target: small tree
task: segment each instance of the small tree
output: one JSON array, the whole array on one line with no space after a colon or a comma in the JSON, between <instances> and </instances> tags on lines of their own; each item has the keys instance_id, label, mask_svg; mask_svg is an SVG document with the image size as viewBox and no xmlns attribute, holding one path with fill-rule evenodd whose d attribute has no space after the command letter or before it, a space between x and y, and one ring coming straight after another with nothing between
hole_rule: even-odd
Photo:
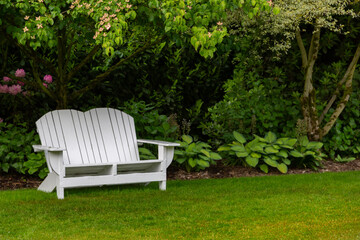
<instances>
[{"instance_id":1,"label":"small tree","mask_svg":"<svg viewBox=\"0 0 360 240\"><path fill-rule=\"evenodd\" d=\"M235 25L241 22L242 26L231 31L230 33L241 35L244 32L257 34L253 38L266 44L273 43L270 47L277 57L281 53L287 52L291 47L295 39L299 49L302 62L301 71L303 75L303 89L300 100L303 117L303 122L306 127L308 136L312 140L321 140L330 130L348 102L352 91L352 85L353 77L360 55L360 41L354 51L351 59L348 59L348 64L347 69L342 77L338 79L336 87L321 111L317 105L315 82L313 75L316 61L319 55L321 32L327 31L331 31L337 34L347 34L344 29L344 26L339 23L338 17L345 16L350 16L354 22L358 21L359 13L354 9L358 8L360 4L358 0L325 0L321 1L315 0L276 0L272 4L280 9L280 13L278 15L265 13L257 18L255 23L241 13L233 15L230 24ZM311 39L303 38L304 32L308 33L310 29L311 34L305 34ZM329 117L325 117L332 107L334 110ZM316 81L316 85L320 84Z\"/></svg>"},{"instance_id":2,"label":"small tree","mask_svg":"<svg viewBox=\"0 0 360 240\"><path fill-rule=\"evenodd\" d=\"M152 0L100 0L76 1L64 0L58 1L52 0L22 1L0 0L0 27L1 35L6 36L7 42L14 42L29 58L34 81L21 80L28 85L43 92L56 102L58 109L67 108L69 102L75 101L87 92L93 89L121 65L149 49L159 47L161 43L173 41L180 45L185 41L190 41L196 50L205 58L213 56L217 44L221 43L227 32L221 21L226 17L226 8L244 7L250 16L270 7L266 0L255 0L244 3L244 1L206 0L168 0L164 1ZM77 84L73 82L74 77L90 65L94 58L98 59L105 56L103 68L89 79L85 79L85 83ZM54 82L52 88L46 88L40 76L43 71L53 76Z\"/></svg>"}]
</instances>

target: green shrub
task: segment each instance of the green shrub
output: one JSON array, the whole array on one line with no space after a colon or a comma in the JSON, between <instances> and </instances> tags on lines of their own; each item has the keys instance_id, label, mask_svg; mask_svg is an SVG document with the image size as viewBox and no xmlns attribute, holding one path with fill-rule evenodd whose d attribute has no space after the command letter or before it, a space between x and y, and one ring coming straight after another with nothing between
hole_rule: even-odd
<instances>
[{"instance_id":1,"label":"green shrub","mask_svg":"<svg viewBox=\"0 0 360 240\"><path fill-rule=\"evenodd\" d=\"M179 127L175 124L171 123L168 116L160 114L153 104L147 104L143 101L136 102L134 101L129 101L124 104L120 109L130 115L134 118L136 128L137 136L144 139L152 139L173 141L178 138L177 131Z\"/></svg>"},{"instance_id":2,"label":"green shrub","mask_svg":"<svg viewBox=\"0 0 360 240\"><path fill-rule=\"evenodd\" d=\"M323 144L319 142L309 142L306 137L302 137L299 141L295 138L277 138L275 134L271 132L267 133L264 138L255 135L254 139L248 142L244 136L234 130L233 135L235 139L232 143L219 147L218 151L222 151L227 152L230 157L228 160L228 164L244 164L253 167L257 167L264 172L268 173L270 167L277 168L282 173L286 173L288 170L288 166L293 165L300 167L309 167L315 169L320 166L320 161L325 155L319 151Z\"/></svg>"},{"instance_id":3,"label":"green shrub","mask_svg":"<svg viewBox=\"0 0 360 240\"><path fill-rule=\"evenodd\" d=\"M34 154L32 151L32 145L39 144L39 138L34 130L29 131L26 124L19 124L18 126L2 122L0 125L0 172L8 172L12 170L22 174L33 174L37 173L41 178L45 177L47 173L46 162L45 158L43 154Z\"/></svg>"},{"instance_id":4,"label":"green shrub","mask_svg":"<svg viewBox=\"0 0 360 240\"><path fill-rule=\"evenodd\" d=\"M294 150L291 151L290 154L293 158L292 163L292 165L298 168L301 167L310 168L316 170L320 167L322 167L321 162L326 155L319 150L323 147L323 143L319 142L309 141L307 137L308 136L300 136Z\"/></svg>"},{"instance_id":5,"label":"green shrub","mask_svg":"<svg viewBox=\"0 0 360 240\"><path fill-rule=\"evenodd\" d=\"M201 125L204 133L214 139L215 143L228 142L232 139L232 131L238 131L246 137L250 138L252 134L265 135L269 130L277 134L294 135L294 129L297 121L301 116L299 106L298 96L290 90L294 88L291 83L283 83L285 77L280 69L274 69L273 76L267 77L263 77L260 69L249 70L244 66L239 68L235 71L233 79L228 80L224 86L226 93L223 100L219 102L209 109L209 120Z\"/></svg>"},{"instance_id":6,"label":"green shrub","mask_svg":"<svg viewBox=\"0 0 360 240\"><path fill-rule=\"evenodd\" d=\"M183 135L182 138L183 141L178 141L180 144L180 148L176 149L175 152L174 160L181 165L185 167L188 172L192 170L199 171L197 170L202 170L210 166L210 164L216 164L215 160L219 160L223 158L217 153L211 151L211 146L203 142L197 141L196 143L191 136L187 135Z\"/></svg>"}]
</instances>

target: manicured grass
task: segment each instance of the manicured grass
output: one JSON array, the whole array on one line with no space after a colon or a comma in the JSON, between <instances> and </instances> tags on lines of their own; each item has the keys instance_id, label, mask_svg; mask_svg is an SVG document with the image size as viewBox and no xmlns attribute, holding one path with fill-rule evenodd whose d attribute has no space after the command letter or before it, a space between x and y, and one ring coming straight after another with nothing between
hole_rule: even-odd
<instances>
[{"instance_id":1,"label":"manicured grass","mask_svg":"<svg viewBox=\"0 0 360 240\"><path fill-rule=\"evenodd\" d=\"M164 192L159 191L155 183L148 186L123 186L66 190L64 200L57 200L55 193L49 194L33 190L0 191L0 239L199 239L360 239L360 172L347 172L345 173L333 173L255 177L250 178L197 180L189 181L168 181L168 190Z\"/></svg>"}]
</instances>

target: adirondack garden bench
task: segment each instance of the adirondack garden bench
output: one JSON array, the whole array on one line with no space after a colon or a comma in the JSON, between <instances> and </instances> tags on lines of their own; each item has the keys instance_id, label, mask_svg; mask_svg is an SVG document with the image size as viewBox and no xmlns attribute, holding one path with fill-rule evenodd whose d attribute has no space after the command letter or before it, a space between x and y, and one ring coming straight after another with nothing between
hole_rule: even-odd
<instances>
[{"instance_id":1,"label":"adirondack garden bench","mask_svg":"<svg viewBox=\"0 0 360 240\"><path fill-rule=\"evenodd\" d=\"M37 129L42 145L33 145L35 152L44 151L49 173L37 190L51 192L56 188L58 199L64 199L64 188L84 187L108 185L159 182L159 190L166 190L166 170L173 158L175 146L180 146L176 143L152 140L141 140L136 137L134 121L131 116L119 110L108 108L98 108L85 112L73 110L56 110L47 113L36 122ZM158 160L140 160L137 143L158 144Z\"/></svg>"}]
</instances>

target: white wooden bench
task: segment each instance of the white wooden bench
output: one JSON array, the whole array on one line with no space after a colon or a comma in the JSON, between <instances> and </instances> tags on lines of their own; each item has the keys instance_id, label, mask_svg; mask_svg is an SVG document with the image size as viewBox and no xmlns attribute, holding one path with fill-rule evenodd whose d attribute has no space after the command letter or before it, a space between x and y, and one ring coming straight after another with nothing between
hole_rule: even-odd
<instances>
[{"instance_id":1,"label":"white wooden bench","mask_svg":"<svg viewBox=\"0 0 360 240\"><path fill-rule=\"evenodd\" d=\"M173 158L175 146L180 144L153 140L141 140L136 138L134 122L133 118L127 114L118 110L109 108L96 108L84 113L76 110L57 110L47 113L38 120L36 124L42 145L33 145L35 152L44 151L46 157L49 173L37 190L52 192L56 187L58 199L64 199L64 188L140 183L159 182L159 190L166 190L166 170ZM139 160L138 143L158 144L158 160Z\"/></svg>"}]
</instances>

